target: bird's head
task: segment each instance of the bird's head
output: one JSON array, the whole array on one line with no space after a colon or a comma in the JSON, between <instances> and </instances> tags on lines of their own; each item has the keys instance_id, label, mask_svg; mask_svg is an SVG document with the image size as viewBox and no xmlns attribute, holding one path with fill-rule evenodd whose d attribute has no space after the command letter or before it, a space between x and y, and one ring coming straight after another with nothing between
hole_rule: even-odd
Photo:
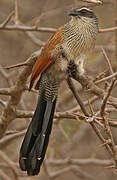
<instances>
[{"instance_id":1,"label":"bird's head","mask_svg":"<svg viewBox=\"0 0 117 180\"><path fill-rule=\"evenodd\" d=\"M68 12L68 15L72 17L72 23L74 24L78 24L76 23L80 24L78 23L88 24L92 24L92 23L97 25L98 23L97 18L93 11L90 9L86 7L83 7L79 9L73 9Z\"/></svg>"}]
</instances>

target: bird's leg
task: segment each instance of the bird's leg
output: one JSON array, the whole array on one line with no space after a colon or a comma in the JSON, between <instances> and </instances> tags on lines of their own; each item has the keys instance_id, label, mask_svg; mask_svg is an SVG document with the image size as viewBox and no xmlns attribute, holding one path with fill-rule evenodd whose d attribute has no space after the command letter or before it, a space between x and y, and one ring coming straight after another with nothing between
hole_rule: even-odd
<instances>
[{"instance_id":1,"label":"bird's leg","mask_svg":"<svg viewBox=\"0 0 117 180\"><path fill-rule=\"evenodd\" d=\"M67 71L69 77L71 77L80 83L82 83L80 84L84 87L86 87L90 79L85 71L84 72L82 75L78 70L77 64L75 64L73 60L70 60L69 63Z\"/></svg>"},{"instance_id":2,"label":"bird's leg","mask_svg":"<svg viewBox=\"0 0 117 180\"><path fill-rule=\"evenodd\" d=\"M69 60L71 61L69 62L67 72L69 77L75 78L76 74L78 73L77 69L77 65L75 64L73 60Z\"/></svg>"}]
</instances>

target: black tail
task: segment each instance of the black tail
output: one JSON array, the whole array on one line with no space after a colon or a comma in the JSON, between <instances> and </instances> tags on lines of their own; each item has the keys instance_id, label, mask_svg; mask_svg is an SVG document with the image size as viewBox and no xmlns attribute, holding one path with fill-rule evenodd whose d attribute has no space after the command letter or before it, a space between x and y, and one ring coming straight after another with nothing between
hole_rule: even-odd
<instances>
[{"instance_id":1,"label":"black tail","mask_svg":"<svg viewBox=\"0 0 117 180\"><path fill-rule=\"evenodd\" d=\"M24 140L21 147L20 153L20 157L19 161L20 167L23 171L27 171L28 175L36 175L39 173L40 169L40 167L44 159L47 147L48 146L49 136L51 132L53 119L54 112L56 103L56 99L53 101L48 101L44 100L44 94L40 96L37 107L31 122L26 133Z\"/></svg>"}]
</instances>

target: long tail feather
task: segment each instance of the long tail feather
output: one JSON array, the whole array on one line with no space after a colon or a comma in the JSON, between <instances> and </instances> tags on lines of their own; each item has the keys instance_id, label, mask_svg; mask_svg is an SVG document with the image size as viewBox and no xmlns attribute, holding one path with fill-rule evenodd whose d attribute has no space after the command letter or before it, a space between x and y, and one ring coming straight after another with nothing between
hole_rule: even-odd
<instances>
[{"instance_id":1,"label":"long tail feather","mask_svg":"<svg viewBox=\"0 0 117 180\"><path fill-rule=\"evenodd\" d=\"M20 158L19 163L22 170L27 171L28 175L35 175L39 173L41 164L42 164L43 160L44 159L47 147L48 146L49 136L51 132L52 125L54 112L56 103L56 99L53 101L45 101L43 97L45 95L43 94L40 98L35 112L31 122L28 129L21 147L20 154Z\"/></svg>"}]
</instances>

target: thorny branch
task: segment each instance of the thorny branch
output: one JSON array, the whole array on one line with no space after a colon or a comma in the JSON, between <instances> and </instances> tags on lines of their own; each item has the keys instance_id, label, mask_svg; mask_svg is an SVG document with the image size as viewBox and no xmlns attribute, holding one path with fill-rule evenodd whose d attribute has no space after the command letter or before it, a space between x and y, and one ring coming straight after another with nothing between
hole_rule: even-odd
<instances>
[{"instance_id":1,"label":"thorny branch","mask_svg":"<svg viewBox=\"0 0 117 180\"><path fill-rule=\"evenodd\" d=\"M58 123L60 119L73 119L78 121L83 120L88 123L89 123L92 128L107 150L111 156L113 160L109 160L91 159L93 158L87 159L72 159L72 158L61 160L57 160L49 159L45 165L46 172L49 178L55 178L65 172L69 171L73 171L75 175L84 178L89 179L93 179L92 177L85 173L80 170L76 165L80 165L95 164L105 166L109 166L117 169L117 157L116 146L113 136L111 127L117 127L117 121L110 118L108 114L113 111L117 112L117 98L112 95L110 95L115 87L116 86L115 82L117 77L117 72L113 72L113 70L109 59L104 49L102 47L103 54L107 61L110 71L111 75L99 80L94 83L88 76L82 77L76 77L75 79L81 84L83 88L87 89L90 93L101 99L102 99L102 104L100 110L97 112L93 112L92 104L89 102L91 112L88 112L86 107L88 103L84 103L78 93L71 79L68 79L68 83L71 90L72 90L73 94L76 99L78 104L77 108L71 110L67 112L56 112L54 116L54 122ZM32 111L26 111L17 109L17 105L19 104L22 97L23 92L26 91L26 86L28 77L31 73L32 68L37 58L40 54L40 50L31 55L26 62L14 65L9 66L4 68L0 68L0 72L4 77L4 78L8 80L8 75L4 70L18 67L25 66L20 73L16 83L13 86L12 82L9 83L10 87L8 88L0 88L0 95L6 95L11 98L6 102L0 99L0 104L3 106L4 110L1 116L0 121L0 145L1 147L9 141L14 139L20 136L24 135L26 130L8 135L5 135L8 126L14 119L19 118L30 118L34 115ZM35 31L49 33L53 33L57 30L54 28L38 27L38 25L31 26L27 26L23 24L19 21L18 0L15 0L15 11L12 11L0 26L0 30L23 31L37 44L40 46L44 46L46 43L38 39L31 33ZM18 173L17 169L12 161L0 150L0 156L11 169L13 173L15 179L18 180ZM68 167L50 174L47 166L48 164L56 166L61 165L67 165ZM110 85L106 91L96 85L100 83L108 81ZM109 32L113 32L117 31L117 26L111 28L101 29L98 31L101 33ZM4 173L4 171L0 170L0 174L5 180L5 178L9 180L9 176ZM102 3L98 0L84 0L84 1L96 3ZM14 25L8 25L12 18L14 17ZM113 108L107 107L107 106L112 104ZM68 139L65 133L63 131L63 135ZM103 129L104 133L101 133ZM106 138L104 137L106 133Z\"/></svg>"},{"instance_id":2,"label":"thorny branch","mask_svg":"<svg viewBox=\"0 0 117 180\"><path fill-rule=\"evenodd\" d=\"M16 108L15 108L19 102L22 94L24 90L26 83L26 81L31 72L32 67L36 60L36 59L39 55L40 51L38 51L30 57L26 63L30 64L28 65L30 66L25 67L19 76L15 86L10 88L6 89L5 95L6 94L11 96L11 97L8 103L5 108L4 112L2 115L0 123L0 132L1 138L5 132L7 128L7 127L12 120L18 117L32 117L32 112L30 116L28 112L26 116L26 111L25 113L21 115L21 112L16 110ZM85 117L84 118L81 114L80 116L76 113L75 115L71 113L71 115L67 114L68 115L65 115L66 118L69 115L69 117L73 118L77 115L80 119L84 119L90 123L96 133L103 142L104 144L106 141L101 134L95 123L93 122L96 118L96 116L94 115L92 116L88 114L82 101L79 97L76 90L74 89L73 84L72 85L70 80L70 87L80 106L83 113L84 113ZM86 78L87 79L83 78L85 79L80 79L80 82L82 85L83 86L87 84L87 87L90 88L90 91L95 94L103 98L103 96L105 96L108 94L98 87L90 80ZM105 144L105 145L110 152L112 152L108 144ZM110 101L114 100L117 101L116 98L110 96ZM100 95L100 92L102 92L104 93ZM61 117L63 117L65 116L63 114ZM7 89L9 92L10 93L7 93ZM3 91L5 91L4 88ZM55 117L57 117L56 114ZM98 117L97 120L99 120ZM79 82L79 79L78 80Z\"/></svg>"},{"instance_id":3,"label":"thorny branch","mask_svg":"<svg viewBox=\"0 0 117 180\"><path fill-rule=\"evenodd\" d=\"M2 137L6 130L9 124L12 120L16 118L16 107L19 103L23 92L24 91L27 80L27 79L29 76L31 72L33 64L35 63L36 59L36 58L40 53L40 51L38 51L30 57L27 61L29 64L29 66L27 66L23 69L18 78L16 84L8 89L10 96L10 98L5 108L0 120L0 137Z\"/></svg>"},{"instance_id":4,"label":"thorny branch","mask_svg":"<svg viewBox=\"0 0 117 180\"><path fill-rule=\"evenodd\" d=\"M22 94L25 88L26 82L27 79L31 72L32 67L40 53L40 51L39 51L35 53L24 63L27 65L20 74L18 79L14 87L4 89L0 89L2 95L3 94L8 95L11 97L6 106L5 105L5 109L1 117L0 124L0 133L1 137L3 136L9 124L14 119L18 117L19 118L24 118L32 117L33 113L30 114L30 112L21 112L15 109L20 100ZM113 154L112 150L108 144L109 142L106 140L105 140L100 131L97 127L95 123L95 120L100 121L95 115L91 116L92 115L88 114L82 101L79 97L76 90L74 88L72 83L70 86L71 90L72 88L73 93L77 100L85 116L76 113L72 115L72 111L69 115L69 113L64 114L62 112L60 116L59 114L61 113L56 114L55 113L55 118L64 118L73 118L77 119L76 116L80 119L88 121L91 125L94 130L105 146L112 155L114 155ZM93 93L103 98L103 96L107 96L108 91L106 94L102 89L101 89L95 85L92 81L87 78L83 78L85 79L80 79L80 82L82 85L83 86L87 84L87 86L90 90ZM109 100L113 100L117 102L116 98L112 97L111 96ZM99 93L102 92L103 92L103 94ZM102 107L101 111L103 109ZM78 80L79 82L79 77Z\"/></svg>"}]
</instances>

